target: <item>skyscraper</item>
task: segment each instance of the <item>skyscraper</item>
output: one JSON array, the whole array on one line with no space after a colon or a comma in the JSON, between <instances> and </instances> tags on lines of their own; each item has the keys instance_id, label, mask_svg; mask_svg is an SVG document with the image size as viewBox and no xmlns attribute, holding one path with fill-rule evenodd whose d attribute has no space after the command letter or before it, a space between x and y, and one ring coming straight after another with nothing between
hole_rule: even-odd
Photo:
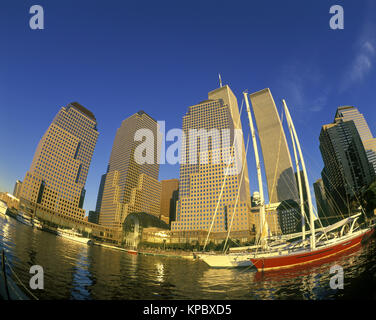
<instances>
[{"instance_id":1,"label":"skyscraper","mask_svg":"<svg viewBox=\"0 0 376 320\"><path fill-rule=\"evenodd\" d=\"M329 202L327 196L327 192L325 191L325 187L323 181L324 180L320 178L313 184L316 202L318 215L321 220L325 221L324 217L325 218L327 218L333 215L333 214L330 208Z\"/></svg>"},{"instance_id":2,"label":"skyscraper","mask_svg":"<svg viewBox=\"0 0 376 320\"><path fill-rule=\"evenodd\" d=\"M261 146L268 189L269 203L277 203L286 200L298 200L298 192L291 160L290 154L281 121L273 98L269 88L250 94L250 98L254 112Z\"/></svg>"},{"instance_id":3,"label":"skyscraper","mask_svg":"<svg viewBox=\"0 0 376 320\"><path fill-rule=\"evenodd\" d=\"M160 200L161 186L158 180L159 170L160 147L158 144L158 126L155 120L143 111L139 111L123 121L115 136L107 172L104 179L103 196L101 197L99 219L99 224L111 227L120 227L128 214L134 212L145 212L159 217L160 211ZM135 152L137 148L141 143L145 143L152 149L152 157L149 162L142 163ZM149 135L150 140L147 139L143 142L137 141L136 134L140 130Z\"/></svg>"},{"instance_id":4,"label":"skyscraper","mask_svg":"<svg viewBox=\"0 0 376 320\"><path fill-rule=\"evenodd\" d=\"M106 177L106 174L103 174L101 177L100 184L97 197L96 208L95 212L97 212L99 214L102 202L104 186Z\"/></svg>"},{"instance_id":5,"label":"skyscraper","mask_svg":"<svg viewBox=\"0 0 376 320\"><path fill-rule=\"evenodd\" d=\"M17 180L14 187L13 195L17 198L19 198L21 193L22 185L22 181L18 180Z\"/></svg>"},{"instance_id":6,"label":"skyscraper","mask_svg":"<svg viewBox=\"0 0 376 320\"><path fill-rule=\"evenodd\" d=\"M31 204L39 204L40 207L62 214L68 219L73 218L80 219L84 219L84 210L82 209L85 192L84 188L91 160L98 136L97 123L93 113L78 103L74 102L62 107L38 144L32 163L29 170L26 174L22 187L21 198L27 201Z\"/></svg>"},{"instance_id":7,"label":"skyscraper","mask_svg":"<svg viewBox=\"0 0 376 320\"><path fill-rule=\"evenodd\" d=\"M349 121L353 120L363 144L369 161L373 166L375 173L376 171L376 138L374 138L364 117L359 111L358 109L352 106L342 106L337 109L335 119L341 118L344 121Z\"/></svg>"},{"instance_id":8,"label":"skyscraper","mask_svg":"<svg viewBox=\"0 0 376 320\"><path fill-rule=\"evenodd\" d=\"M179 180L177 179L172 179L168 180L162 180L161 183L161 196L160 215L160 219L164 221L168 224L170 223L170 218L175 216L176 213L170 211L174 210L176 211L176 198L176 193L178 192L179 186Z\"/></svg>"},{"instance_id":9,"label":"skyscraper","mask_svg":"<svg viewBox=\"0 0 376 320\"><path fill-rule=\"evenodd\" d=\"M241 129L240 117L236 97L227 85L208 93L208 99L196 105L191 106L183 119L183 130L185 138L182 143L182 158L186 161L180 162L179 197L176 220L171 223L171 231L208 231L212 227L212 233L225 233L229 228L232 219L233 221L231 231L250 231L254 223L250 213L251 206L250 199L248 169L245 159L245 151L243 137L237 137L239 144L238 154L241 161L240 166L235 160L230 167L238 169L230 175L228 171L228 156L234 157L235 153L232 147L236 135L234 129ZM208 133L207 139L196 139L196 135L191 137L190 133L195 130ZM220 136L225 132L231 133L229 139ZM239 202L235 203L239 191ZM217 213L214 213L219 202ZM197 162L192 160L197 157Z\"/></svg>"},{"instance_id":10,"label":"skyscraper","mask_svg":"<svg viewBox=\"0 0 376 320\"><path fill-rule=\"evenodd\" d=\"M323 126L319 137L320 143L320 149L324 164L324 168L322 172L322 177L325 188L328 192L332 208L339 214L348 213L351 199L362 187L366 186L374 180L374 171L372 165L368 159L362 142L356 126L353 120L345 121L341 118L336 118L334 123L328 124Z\"/></svg>"}]
</instances>

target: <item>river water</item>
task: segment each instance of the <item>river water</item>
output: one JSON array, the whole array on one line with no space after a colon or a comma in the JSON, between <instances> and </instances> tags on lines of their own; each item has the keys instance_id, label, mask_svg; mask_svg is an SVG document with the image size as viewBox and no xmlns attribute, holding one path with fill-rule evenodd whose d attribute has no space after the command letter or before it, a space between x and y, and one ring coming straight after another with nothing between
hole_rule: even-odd
<instances>
[{"instance_id":1,"label":"river water","mask_svg":"<svg viewBox=\"0 0 376 320\"><path fill-rule=\"evenodd\" d=\"M29 272L31 265L42 265L44 272L44 290L33 290L34 295L41 299L213 299L344 299L352 298L363 299L376 299L376 242L373 238L369 243L356 252L323 265L307 269L265 274L257 272L252 269L211 269L202 262L183 259L138 255L131 255L125 252L94 246L86 246L22 224L10 217L6 220L0 216L0 249L4 248L10 265L26 286L32 276ZM330 267L334 265L341 265L344 270L344 290L330 289Z\"/></svg>"}]
</instances>

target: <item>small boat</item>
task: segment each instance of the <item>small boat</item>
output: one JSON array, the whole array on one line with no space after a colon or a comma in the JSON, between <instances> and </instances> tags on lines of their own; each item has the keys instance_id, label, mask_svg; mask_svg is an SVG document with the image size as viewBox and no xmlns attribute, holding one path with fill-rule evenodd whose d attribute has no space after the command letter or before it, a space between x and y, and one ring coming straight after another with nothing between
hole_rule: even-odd
<instances>
[{"instance_id":1,"label":"small boat","mask_svg":"<svg viewBox=\"0 0 376 320\"><path fill-rule=\"evenodd\" d=\"M92 240L88 238L83 237L82 234L73 229L66 229L58 228L57 231L57 235L67 239L70 240L80 243L90 245L92 244Z\"/></svg>"},{"instance_id":2,"label":"small boat","mask_svg":"<svg viewBox=\"0 0 376 320\"><path fill-rule=\"evenodd\" d=\"M34 219L33 217L32 223L35 228L42 230L43 228L43 227L40 221L35 217Z\"/></svg>"},{"instance_id":3,"label":"small boat","mask_svg":"<svg viewBox=\"0 0 376 320\"><path fill-rule=\"evenodd\" d=\"M138 253L138 251L131 249L126 249L126 252L130 254L137 255Z\"/></svg>"},{"instance_id":4,"label":"small boat","mask_svg":"<svg viewBox=\"0 0 376 320\"><path fill-rule=\"evenodd\" d=\"M21 211L19 211L16 217L17 220L23 224L24 224L28 226L32 226L32 220L31 216Z\"/></svg>"},{"instance_id":5,"label":"small boat","mask_svg":"<svg viewBox=\"0 0 376 320\"><path fill-rule=\"evenodd\" d=\"M4 201L0 200L0 216L2 216L6 217L6 214L8 207L6 203Z\"/></svg>"}]
</instances>

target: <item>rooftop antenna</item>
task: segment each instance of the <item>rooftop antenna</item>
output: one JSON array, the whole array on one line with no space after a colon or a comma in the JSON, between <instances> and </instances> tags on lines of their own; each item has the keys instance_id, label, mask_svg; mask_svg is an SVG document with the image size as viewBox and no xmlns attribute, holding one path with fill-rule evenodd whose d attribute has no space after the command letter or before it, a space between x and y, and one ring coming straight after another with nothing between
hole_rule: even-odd
<instances>
[{"instance_id":1,"label":"rooftop antenna","mask_svg":"<svg viewBox=\"0 0 376 320\"><path fill-rule=\"evenodd\" d=\"M220 88L222 88L222 81L221 76L222 75L218 74L219 78Z\"/></svg>"}]
</instances>

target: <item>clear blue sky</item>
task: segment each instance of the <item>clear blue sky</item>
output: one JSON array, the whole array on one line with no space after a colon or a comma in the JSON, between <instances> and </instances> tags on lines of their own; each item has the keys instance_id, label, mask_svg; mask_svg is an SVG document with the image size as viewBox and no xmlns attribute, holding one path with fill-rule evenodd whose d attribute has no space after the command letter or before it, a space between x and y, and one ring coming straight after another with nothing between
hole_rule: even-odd
<instances>
[{"instance_id":1,"label":"clear blue sky","mask_svg":"<svg viewBox=\"0 0 376 320\"><path fill-rule=\"evenodd\" d=\"M364 113L372 132L376 134L375 122L376 80L376 5L369 1L313 1L309 0L243 1L182 1L136 1L110 0L104 1L38 0L28 1L2 0L0 8L0 96L1 124L0 191L13 191L14 181L23 178L30 165L38 142L61 106L76 100L92 111L98 120L99 136L86 185L85 209L94 209L101 174L105 172L116 130L124 119L142 108L156 119L166 121L167 128L181 128L183 116L189 106L206 99L208 92L218 87L218 72L222 75L223 82L229 84L241 103L241 92L247 88L251 93L269 86L280 110L283 97L287 101L302 143L311 182L319 178L322 167L318 138L322 125L333 121L335 110L340 105L355 105ZM333 31L329 27L329 7L335 4L343 5L345 15L345 29ZM42 5L45 12L45 30L31 30L29 26L29 8L36 4ZM160 180L179 177L179 166L161 165ZM256 173L251 148L248 162L252 192L256 189ZM243 127L248 128L246 114L243 112Z\"/></svg>"}]
</instances>

